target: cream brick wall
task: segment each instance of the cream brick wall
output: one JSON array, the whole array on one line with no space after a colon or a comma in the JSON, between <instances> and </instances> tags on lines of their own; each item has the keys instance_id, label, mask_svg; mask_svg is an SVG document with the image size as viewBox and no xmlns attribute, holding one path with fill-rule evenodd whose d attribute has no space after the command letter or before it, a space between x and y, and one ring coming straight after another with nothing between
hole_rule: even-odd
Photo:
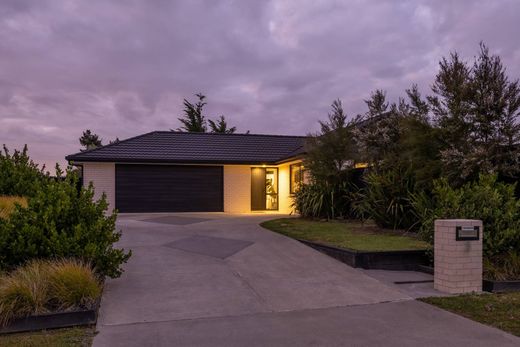
<instances>
[{"instance_id":1,"label":"cream brick wall","mask_svg":"<svg viewBox=\"0 0 520 347\"><path fill-rule=\"evenodd\" d=\"M292 209L291 207L292 201L290 190L290 166L291 162L287 164L283 164L278 167L279 169L279 212L287 214L291 213Z\"/></svg>"},{"instance_id":2,"label":"cream brick wall","mask_svg":"<svg viewBox=\"0 0 520 347\"><path fill-rule=\"evenodd\" d=\"M482 248L483 230L482 221L476 220L435 220L434 248L434 286L437 290L450 293L459 293L478 292L482 291ZM479 240L456 241L456 226L477 226L480 228L479 233Z\"/></svg>"},{"instance_id":3,"label":"cream brick wall","mask_svg":"<svg viewBox=\"0 0 520 347\"><path fill-rule=\"evenodd\" d=\"M247 213L251 212L251 167L248 165L224 165L224 211L234 213Z\"/></svg>"},{"instance_id":4,"label":"cream brick wall","mask_svg":"<svg viewBox=\"0 0 520 347\"><path fill-rule=\"evenodd\" d=\"M92 163L83 163L83 180L85 187L92 181L95 191L94 197L96 200L100 198L103 192L105 193L109 204L109 211L115 208L115 163Z\"/></svg>"}]
</instances>

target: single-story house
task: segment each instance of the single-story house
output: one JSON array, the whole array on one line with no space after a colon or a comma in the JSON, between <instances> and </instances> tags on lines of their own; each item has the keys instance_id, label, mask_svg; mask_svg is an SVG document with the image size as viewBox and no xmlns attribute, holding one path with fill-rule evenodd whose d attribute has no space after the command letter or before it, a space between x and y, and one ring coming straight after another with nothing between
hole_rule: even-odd
<instances>
[{"instance_id":1,"label":"single-story house","mask_svg":"<svg viewBox=\"0 0 520 347\"><path fill-rule=\"evenodd\" d=\"M111 207L123 212L221 212L244 213L259 211L290 213L292 202L291 196L302 182L303 176L302 157L304 153L305 136L196 133L168 131L155 131L94 149L70 155L65 158L72 164L82 167L84 185L92 181L97 199L104 192Z\"/></svg>"}]
</instances>

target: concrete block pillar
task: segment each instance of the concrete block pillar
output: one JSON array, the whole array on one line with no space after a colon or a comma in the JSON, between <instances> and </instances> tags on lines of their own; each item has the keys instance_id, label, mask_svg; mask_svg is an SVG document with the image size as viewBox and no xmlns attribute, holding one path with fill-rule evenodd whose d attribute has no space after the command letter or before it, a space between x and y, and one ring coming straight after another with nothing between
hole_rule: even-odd
<instances>
[{"instance_id":1,"label":"concrete block pillar","mask_svg":"<svg viewBox=\"0 0 520 347\"><path fill-rule=\"evenodd\" d=\"M451 220L435 220L434 243L434 288L440 291L450 293L459 293L478 292L482 291L482 250L483 228L482 221L478 220L455 219Z\"/></svg>"}]
</instances>

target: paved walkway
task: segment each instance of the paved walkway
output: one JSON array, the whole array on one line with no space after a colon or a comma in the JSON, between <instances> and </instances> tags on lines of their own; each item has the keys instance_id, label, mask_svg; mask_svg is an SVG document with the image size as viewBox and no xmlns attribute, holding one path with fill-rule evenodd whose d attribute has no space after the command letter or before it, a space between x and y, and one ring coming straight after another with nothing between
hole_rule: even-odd
<instances>
[{"instance_id":1,"label":"paved walkway","mask_svg":"<svg viewBox=\"0 0 520 347\"><path fill-rule=\"evenodd\" d=\"M396 287L336 261L297 242L259 227L257 223L273 217L265 215L189 214L120 215L118 224L123 230L122 247L133 249L133 254L121 278L107 281L103 297L94 346L315 346L458 346L466 344L474 346L519 346L520 339L496 330L413 300L412 295Z\"/></svg>"}]
</instances>

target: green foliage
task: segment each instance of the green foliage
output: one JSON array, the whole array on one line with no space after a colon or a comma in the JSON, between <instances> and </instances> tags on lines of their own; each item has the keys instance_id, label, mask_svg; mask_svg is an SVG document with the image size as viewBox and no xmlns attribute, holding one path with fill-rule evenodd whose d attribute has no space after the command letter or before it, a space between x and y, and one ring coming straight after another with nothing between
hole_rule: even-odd
<instances>
[{"instance_id":1,"label":"green foliage","mask_svg":"<svg viewBox=\"0 0 520 347\"><path fill-rule=\"evenodd\" d=\"M483 266L484 268L484 278L491 279L501 281L512 281L520 279L520 250L512 250L505 254L495 257L491 260L486 258L485 257Z\"/></svg>"},{"instance_id":2,"label":"green foliage","mask_svg":"<svg viewBox=\"0 0 520 347\"><path fill-rule=\"evenodd\" d=\"M86 129L88 130L83 131L82 135L79 139L80 144L84 147L84 148L80 150L83 151L94 149L102 146L102 141L97 134L92 133L90 129Z\"/></svg>"},{"instance_id":3,"label":"green foliage","mask_svg":"<svg viewBox=\"0 0 520 347\"><path fill-rule=\"evenodd\" d=\"M373 220L379 227L398 229L408 229L412 228L416 225L417 220L410 202L410 195L414 193L416 189L416 185L413 173L409 168L396 167L382 172L371 171L365 177L366 186L360 191L358 200L354 205L354 209L359 217L364 219L368 218Z\"/></svg>"},{"instance_id":4,"label":"green foliage","mask_svg":"<svg viewBox=\"0 0 520 347\"><path fill-rule=\"evenodd\" d=\"M236 129L236 127L228 127L227 121L226 121L224 116L222 115L221 115L216 123L214 120L208 119L208 122L210 126L211 130L211 132L216 133L221 133L230 134L235 133Z\"/></svg>"},{"instance_id":5,"label":"green foliage","mask_svg":"<svg viewBox=\"0 0 520 347\"><path fill-rule=\"evenodd\" d=\"M188 100L184 98L183 105L184 103L183 117L177 119L182 123L182 127L178 130L184 131L191 132L206 132L207 129L205 116L203 114L203 108L207 103L205 102L206 96L201 93L194 94L199 100L194 104Z\"/></svg>"},{"instance_id":6,"label":"green foliage","mask_svg":"<svg viewBox=\"0 0 520 347\"><path fill-rule=\"evenodd\" d=\"M441 132L444 143L441 152L443 167L443 175L459 186L468 181L477 179L480 173L497 173L507 177L518 177L519 169L520 149L517 144L520 140L520 126L517 120L520 113L520 85L518 80L510 81L499 56L491 55L485 45L481 43L479 55L475 59L471 67L454 52L448 59L444 58L440 63L440 69L432 88L434 95L429 98L435 121Z\"/></svg>"},{"instance_id":7,"label":"green foliage","mask_svg":"<svg viewBox=\"0 0 520 347\"><path fill-rule=\"evenodd\" d=\"M342 177L344 173L353 167L357 151L353 133L354 121L348 122L340 100L335 100L332 104L332 112L329 114L326 122L320 121L320 125L321 129L320 133L310 136L306 144L307 154L304 163L306 169L310 174L312 181L321 184L328 184L335 185L342 181Z\"/></svg>"},{"instance_id":8,"label":"green foliage","mask_svg":"<svg viewBox=\"0 0 520 347\"><path fill-rule=\"evenodd\" d=\"M130 254L121 249L115 249L112 245L120 239L121 233L115 231L116 212L105 216L108 206L104 195L99 201L93 202L94 192L92 186L78 190L77 185L78 178L73 171L69 171L66 178L62 180L51 181L41 186L33 197L28 198L28 207L16 209L10 216L9 220L4 221L0 220L0 269L9 269L36 258L75 257L92 263L98 273L104 276L117 277L122 273L120 266L129 259Z\"/></svg>"},{"instance_id":9,"label":"green foliage","mask_svg":"<svg viewBox=\"0 0 520 347\"><path fill-rule=\"evenodd\" d=\"M411 201L418 216L422 221L420 235L426 240L433 244L434 219L479 219L483 221L484 229L483 250L485 258L492 262L512 251L518 251L520 247L520 200L515 197L515 185L498 182L496 175L481 175L478 181L467 183L459 188L453 188L446 179L441 179L435 182L433 192L432 203L425 203L425 199L417 196Z\"/></svg>"},{"instance_id":10,"label":"green foliage","mask_svg":"<svg viewBox=\"0 0 520 347\"><path fill-rule=\"evenodd\" d=\"M12 196L0 196L0 219L6 219L11 215L9 214L13 213L17 205L21 207L27 207L27 199L22 197Z\"/></svg>"},{"instance_id":11,"label":"green foliage","mask_svg":"<svg viewBox=\"0 0 520 347\"><path fill-rule=\"evenodd\" d=\"M92 308L101 295L101 286L89 265L77 260L46 261L34 260L14 270L8 275L0 276L0 326L4 325L13 319L30 315L70 309Z\"/></svg>"},{"instance_id":12,"label":"green foliage","mask_svg":"<svg viewBox=\"0 0 520 347\"><path fill-rule=\"evenodd\" d=\"M352 205L353 194L358 189L346 180L334 185L314 183L310 184L303 184L295 194L293 200L293 207L302 217L334 219L335 218L348 218L353 216Z\"/></svg>"},{"instance_id":13,"label":"green foliage","mask_svg":"<svg viewBox=\"0 0 520 347\"><path fill-rule=\"evenodd\" d=\"M44 174L44 167L40 168L29 158L27 145L21 150L15 150L11 155L5 144L2 151L0 151L0 195L17 196L34 196L42 184L49 180L48 175Z\"/></svg>"}]
</instances>

